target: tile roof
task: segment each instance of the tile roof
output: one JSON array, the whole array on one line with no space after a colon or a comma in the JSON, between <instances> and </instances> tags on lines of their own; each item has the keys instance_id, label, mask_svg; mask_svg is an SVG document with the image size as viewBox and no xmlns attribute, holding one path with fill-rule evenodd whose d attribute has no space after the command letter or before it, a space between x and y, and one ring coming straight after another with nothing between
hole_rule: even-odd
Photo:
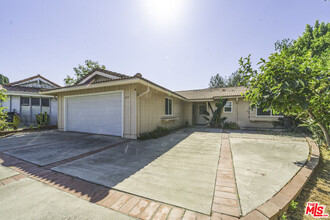
<instances>
[{"instance_id":1,"label":"tile roof","mask_svg":"<svg viewBox=\"0 0 330 220\"><path fill-rule=\"evenodd\" d=\"M40 78L57 87L62 87L57 84L47 79L39 74L34 76L21 80L10 83L7 83L6 86L11 86L21 83L32 80L36 78Z\"/></svg>"},{"instance_id":2,"label":"tile roof","mask_svg":"<svg viewBox=\"0 0 330 220\"><path fill-rule=\"evenodd\" d=\"M206 89L192 90L180 91L176 91L176 93L184 97L189 100L195 100L212 99L215 97L224 97L241 96L246 90L247 89L243 86L238 86L236 87L216 88Z\"/></svg>"},{"instance_id":3,"label":"tile roof","mask_svg":"<svg viewBox=\"0 0 330 220\"><path fill-rule=\"evenodd\" d=\"M94 69L87 74L82 78L75 83L75 85L77 85L82 81L91 75L95 72L97 71L108 74L114 76L121 78L125 78L129 77L129 76L119 73L103 69L99 68L96 68Z\"/></svg>"},{"instance_id":4,"label":"tile roof","mask_svg":"<svg viewBox=\"0 0 330 220\"><path fill-rule=\"evenodd\" d=\"M30 87L14 86L2 85L3 88L10 92L10 91L13 92L17 92L32 93L37 93L43 89L38 88Z\"/></svg>"}]
</instances>

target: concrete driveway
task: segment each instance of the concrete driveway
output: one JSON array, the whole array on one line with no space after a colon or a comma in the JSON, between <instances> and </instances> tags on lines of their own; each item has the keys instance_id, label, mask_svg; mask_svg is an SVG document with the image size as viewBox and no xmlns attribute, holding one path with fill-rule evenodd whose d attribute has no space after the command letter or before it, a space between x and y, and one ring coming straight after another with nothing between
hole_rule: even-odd
<instances>
[{"instance_id":1,"label":"concrete driveway","mask_svg":"<svg viewBox=\"0 0 330 220\"><path fill-rule=\"evenodd\" d=\"M31 175L39 177L43 175L62 176L57 182L65 186L73 186L73 190L79 191L75 184L70 182L72 178L105 186L117 191L113 194L109 193L110 199L104 200L103 205L112 204L109 208L117 210L126 209L128 215L127 207L135 207L132 216L139 217L138 213L149 216L156 212L162 216L170 216L176 209L177 215L195 218L202 213L207 215L220 213L235 216L245 215L274 196L295 174L306 161L310 149L304 138L297 135L275 135L271 133L263 133L240 131L221 134L219 129L193 128L187 128L161 138L146 141L128 140L117 137L76 133L70 132L49 131L14 135L0 140L0 164L11 166L1 162L1 155L9 155L13 158L19 158L40 166L31 169L39 170L41 166L44 171L32 171ZM69 203L76 203L90 211L80 211L89 218L89 212L100 209L93 206L87 207L89 203L76 201L49 186L46 187L28 179L21 180L1 186L1 180L19 175L19 172L0 165L0 212L14 213L14 209L23 211L17 213L17 217L26 212L34 219L37 214L45 218L44 212L49 212L51 216L57 216L45 207L52 206L59 210L63 210L63 219L70 215L68 210L81 209ZM100 210L100 218L104 218L103 213L116 219L127 218L127 216L116 216L117 213ZM33 207L27 206L29 198L35 200ZM82 218L78 211L72 213L73 218ZM47 194L54 196L54 200L47 201ZM22 198L22 202L15 202L15 198ZM62 199L65 205L59 204ZM229 171L234 168L234 172Z\"/></svg>"},{"instance_id":2,"label":"concrete driveway","mask_svg":"<svg viewBox=\"0 0 330 220\"><path fill-rule=\"evenodd\" d=\"M31 133L31 135L26 135L28 134L14 136L7 138L1 143L0 148L1 150L5 149L6 154L43 166L57 162L93 151L112 146L125 141L125 140L119 137L100 135L95 135L71 132L49 131L38 134Z\"/></svg>"},{"instance_id":3,"label":"concrete driveway","mask_svg":"<svg viewBox=\"0 0 330 220\"><path fill-rule=\"evenodd\" d=\"M212 204L217 167L219 157L221 141L220 129L185 129L158 139L143 141L134 141L102 152L53 168L53 170L74 176L93 182L137 195L207 214L211 213Z\"/></svg>"}]
</instances>

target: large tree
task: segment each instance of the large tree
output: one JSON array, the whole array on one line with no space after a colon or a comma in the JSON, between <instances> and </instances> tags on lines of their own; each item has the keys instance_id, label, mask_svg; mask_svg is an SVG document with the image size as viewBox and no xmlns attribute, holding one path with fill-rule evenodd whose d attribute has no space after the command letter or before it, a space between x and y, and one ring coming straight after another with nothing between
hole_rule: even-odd
<instances>
[{"instance_id":1,"label":"large tree","mask_svg":"<svg viewBox=\"0 0 330 220\"><path fill-rule=\"evenodd\" d=\"M0 74L0 84L3 84L1 85L8 83L9 83L9 81L8 77L4 76L5 75Z\"/></svg>"},{"instance_id":2,"label":"large tree","mask_svg":"<svg viewBox=\"0 0 330 220\"><path fill-rule=\"evenodd\" d=\"M297 117L311 126L317 125L322 131L325 141L329 147L330 141L330 137L329 133L330 125L330 23L319 23L317 20L314 27L307 25L304 33L295 41L285 40L275 43L276 52L271 54L267 59L261 59L256 71L252 68L250 56L240 59L240 73L244 76L245 84L248 88L245 94L246 99L251 102L252 107L258 106L267 109L272 109L276 112L280 112L286 115L292 115Z\"/></svg>"},{"instance_id":3,"label":"large tree","mask_svg":"<svg viewBox=\"0 0 330 220\"><path fill-rule=\"evenodd\" d=\"M70 77L68 74L67 76L64 80L66 86L74 85L76 83L82 78L86 75L91 71L96 68L106 69L107 68L103 65L98 64L98 62L93 61L89 60L85 60L85 65L78 65L78 67L73 68L73 69L75 73L73 77Z\"/></svg>"},{"instance_id":4,"label":"large tree","mask_svg":"<svg viewBox=\"0 0 330 220\"><path fill-rule=\"evenodd\" d=\"M238 86L242 84L244 80L243 81L243 76L241 75L239 71L234 71L228 78L226 77L222 77L221 75L217 74L216 75L211 77L209 84L209 88L216 88L229 87Z\"/></svg>"},{"instance_id":5,"label":"large tree","mask_svg":"<svg viewBox=\"0 0 330 220\"><path fill-rule=\"evenodd\" d=\"M2 131L8 128L9 124L7 121L7 113L6 109L8 108L2 107L0 104L0 131ZM0 84L0 102L6 102L7 100L6 91Z\"/></svg>"}]
</instances>

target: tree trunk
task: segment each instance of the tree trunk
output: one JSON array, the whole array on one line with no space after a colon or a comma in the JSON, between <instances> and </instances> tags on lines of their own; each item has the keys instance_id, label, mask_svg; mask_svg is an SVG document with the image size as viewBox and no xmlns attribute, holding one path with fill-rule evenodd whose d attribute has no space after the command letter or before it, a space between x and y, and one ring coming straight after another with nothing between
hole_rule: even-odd
<instances>
[{"instance_id":1,"label":"tree trunk","mask_svg":"<svg viewBox=\"0 0 330 220\"><path fill-rule=\"evenodd\" d=\"M324 135L326 142L326 143L329 148L330 144L330 134L329 134L327 129L325 125L324 125L320 122L317 123L318 125L321 129ZM308 113L309 115L314 122L316 119L311 110L309 108Z\"/></svg>"}]
</instances>

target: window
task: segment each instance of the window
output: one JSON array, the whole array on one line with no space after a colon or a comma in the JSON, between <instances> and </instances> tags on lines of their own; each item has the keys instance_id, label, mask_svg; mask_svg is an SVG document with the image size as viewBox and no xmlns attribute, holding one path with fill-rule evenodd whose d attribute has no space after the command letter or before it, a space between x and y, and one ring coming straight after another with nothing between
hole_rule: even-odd
<instances>
[{"instance_id":1,"label":"window","mask_svg":"<svg viewBox=\"0 0 330 220\"><path fill-rule=\"evenodd\" d=\"M200 105L199 108L199 114L201 115L205 115L207 111L206 105Z\"/></svg>"},{"instance_id":2,"label":"window","mask_svg":"<svg viewBox=\"0 0 330 220\"><path fill-rule=\"evenodd\" d=\"M168 98L165 98L165 115L172 115L172 99Z\"/></svg>"},{"instance_id":3,"label":"window","mask_svg":"<svg viewBox=\"0 0 330 220\"><path fill-rule=\"evenodd\" d=\"M232 108L233 102L232 101L228 101L225 105L224 108L224 112L227 113L231 113L232 112Z\"/></svg>"},{"instance_id":4,"label":"window","mask_svg":"<svg viewBox=\"0 0 330 220\"><path fill-rule=\"evenodd\" d=\"M29 106L30 104L29 98L27 97L21 97L21 106Z\"/></svg>"},{"instance_id":5,"label":"window","mask_svg":"<svg viewBox=\"0 0 330 220\"><path fill-rule=\"evenodd\" d=\"M31 105L34 106L40 106L40 98L31 98Z\"/></svg>"},{"instance_id":6,"label":"window","mask_svg":"<svg viewBox=\"0 0 330 220\"><path fill-rule=\"evenodd\" d=\"M41 100L43 108L44 107L49 107L49 99L43 98Z\"/></svg>"},{"instance_id":7,"label":"window","mask_svg":"<svg viewBox=\"0 0 330 220\"><path fill-rule=\"evenodd\" d=\"M280 113L275 113L275 111L266 109L266 110L263 108L257 108L257 116L282 116L282 114Z\"/></svg>"}]
</instances>

